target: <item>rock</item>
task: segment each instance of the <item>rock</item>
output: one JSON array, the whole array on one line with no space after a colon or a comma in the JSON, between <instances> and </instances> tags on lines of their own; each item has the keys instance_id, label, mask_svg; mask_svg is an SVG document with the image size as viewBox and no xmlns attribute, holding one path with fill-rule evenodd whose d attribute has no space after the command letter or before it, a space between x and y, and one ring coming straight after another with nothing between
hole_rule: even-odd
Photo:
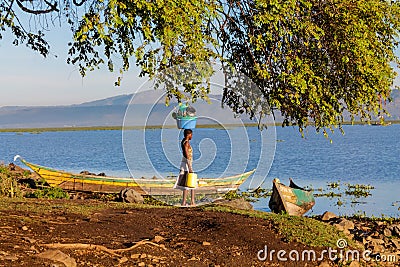
<instances>
[{"instance_id":1,"label":"rock","mask_svg":"<svg viewBox=\"0 0 400 267\"><path fill-rule=\"evenodd\" d=\"M141 254L132 254L131 257L133 259L139 259L139 258Z\"/></svg>"},{"instance_id":2,"label":"rock","mask_svg":"<svg viewBox=\"0 0 400 267\"><path fill-rule=\"evenodd\" d=\"M142 262L138 263L138 266L145 266L146 265L145 262Z\"/></svg>"},{"instance_id":3,"label":"rock","mask_svg":"<svg viewBox=\"0 0 400 267\"><path fill-rule=\"evenodd\" d=\"M351 221L344 218L340 218L339 220L334 223L335 227L336 227L341 231L349 230L354 229L354 223Z\"/></svg>"},{"instance_id":4,"label":"rock","mask_svg":"<svg viewBox=\"0 0 400 267\"><path fill-rule=\"evenodd\" d=\"M140 255L140 258L143 259L147 257L147 254L144 253Z\"/></svg>"},{"instance_id":5,"label":"rock","mask_svg":"<svg viewBox=\"0 0 400 267\"><path fill-rule=\"evenodd\" d=\"M372 249L373 254L383 253L385 250L384 246L382 245L375 245L377 246L373 246L373 251Z\"/></svg>"},{"instance_id":6,"label":"rock","mask_svg":"<svg viewBox=\"0 0 400 267\"><path fill-rule=\"evenodd\" d=\"M337 218L339 217L335 214L331 212L327 211L325 212L324 212L321 218L322 221L328 221L335 218Z\"/></svg>"},{"instance_id":7,"label":"rock","mask_svg":"<svg viewBox=\"0 0 400 267\"><path fill-rule=\"evenodd\" d=\"M321 262L317 267L330 267L331 266L328 262L324 261L325 262Z\"/></svg>"},{"instance_id":8,"label":"rock","mask_svg":"<svg viewBox=\"0 0 400 267\"><path fill-rule=\"evenodd\" d=\"M158 243L164 240L165 238L161 236L158 236L158 235L154 237L154 242L157 243Z\"/></svg>"},{"instance_id":9,"label":"rock","mask_svg":"<svg viewBox=\"0 0 400 267\"><path fill-rule=\"evenodd\" d=\"M359 267L360 265L358 261L352 261L349 266L350 267Z\"/></svg>"},{"instance_id":10,"label":"rock","mask_svg":"<svg viewBox=\"0 0 400 267\"><path fill-rule=\"evenodd\" d=\"M22 237L23 240L33 244L34 243L36 243L36 240L28 237Z\"/></svg>"},{"instance_id":11,"label":"rock","mask_svg":"<svg viewBox=\"0 0 400 267\"><path fill-rule=\"evenodd\" d=\"M385 244L384 240L380 239L377 239L373 238L370 242L371 245L381 245Z\"/></svg>"},{"instance_id":12,"label":"rock","mask_svg":"<svg viewBox=\"0 0 400 267\"><path fill-rule=\"evenodd\" d=\"M37 255L38 257L48 259L54 261L60 262L64 264L65 266L66 267L75 267L78 265L77 264L74 258L72 258L62 252L58 250L47 250Z\"/></svg>"},{"instance_id":13,"label":"rock","mask_svg":"<svg viewBox=\"0 0 400 267\"><path fill-rule=\"evenodd\" d=\"M381 253L385 251L384 244L385 244L384 240L375 238L371 238L367 246L374 254Z\"/></svg>"},{"instance_id":14,"label":"rock","mask_svg":"<svg viewBox=\"0 0 400 267\"><path fill-rule=\"evenodd\" d=\"M376 224L377 226L381 226L385 224L385 222L381 221L377 221Z\"/></svg>"},{"instance_id":15,"label":"rock","mask_svg":"<svg viewBox=\"0 0 400 267\"><path fill-rule=\"evenodd\" d=\"M398 240L392 239L391 238L392 245L393 243L394 248L396 248L396 250L400 250L400 244Z\"/></svg>"},{"instance_id":16,"label":"rock","mask_svg":"<svg viewBox=\"0 0 400 267\"><path fill-rule=\"evenodd\" d=\"M383 232L384 236L388 237L392 236L392 231L388 228L390 227L386 227Z\"/></svg>"},{"instance_id":17,"label":"rock","mask_svg":"<svg viewBox=\"0 0 400 267\"><path fill-rule=\"evenodd\" d=\"M371 228L367 226L362 226L358 229L360 229L365 232L367 232L371 231Z\"/></svg>"},{"instance_id":18,"label":"rock","mask_svg":"<svg viewBox=\"0 0 400 267\"><path fill-rule=\"evenodd\" d=\"M392 235L398 237L400 237L400 225L393 225Z\"/></svg>"},{"instance_id":19,"label":"rock","mask_svg":"<svg viewBox=\"0 0 400 267\"><path fill-rule=\"evenodd\" d=\"M5 260L9 260L14 261L18 260L18 257L14 255L7 255L2 258Z\"/></svg>"},{"instance_id":20,"label":"rock","mask_svg":"<svg viewBox=\"0 0 400 267\"><path fill-rule=\"evenodd\" d=\"M380 237L380 233L377 231L375 231L370 235L375 238L379 238Z\"/></svg>"},{"instance_id":21,"label":"rock","mask_svg":"<svg viewBox=\"0 0 400 267\"><path fill-rule=\"evenodd\" d=\"M132 203L137 203L142 204L144 201L144 199L142 195L134 190L130 188L126 188L120 191L120 200L121 198L123 202Z\"/></svg>"},{"instance_id":22,"label":"rock","mask_svg":"<svg viewBox=\"0 0 400 267\"><path fill-rule=\"evenodd\" d=\"M22 228L20 228L24 231L27 231L28 229L28 227L26 226L22 226Z\"/></svg>"},{"instance_id":23,"label":"rock","mask_svg":"<svg viewBox=\"0 0 400 267\"><path fill-rule=\"evenodd\" d=\"M243 198L238 198L240 199L227 200L223 199L214 201L213 203L217 205L230 207L231 208L245 210L253 210L253 206L247 201Z\"/></svg>"},{"instance_id":24,"label":"rock","mask_svg":"<svg viewBox=\"0 0 400 267\"><path fill-rule=\"evenodd\" d=\"M126 257L121 257L123 258L119 259L119 263L122 264L128 261L128 258Z\"/></svg>"},{"instance_id":25,"label":"rock","mask_svg":"<svg viewBox=\"0 0 400 267\"><path fill-rule=\"evenodd\" d=\"M212 244L210 242L204 241L202 243L203 246L209 246Z\"/></svg>"}]
</instances>

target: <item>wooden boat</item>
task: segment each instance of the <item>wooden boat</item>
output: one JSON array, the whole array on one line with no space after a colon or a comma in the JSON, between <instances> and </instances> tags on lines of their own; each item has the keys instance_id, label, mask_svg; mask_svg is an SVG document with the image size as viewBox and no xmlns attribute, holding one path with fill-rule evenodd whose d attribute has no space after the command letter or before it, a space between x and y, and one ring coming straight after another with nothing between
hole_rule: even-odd
<instances>
[{"instance_id":1,"label":"wooden boat","mask_svg":"<svg viewBox=\"0 0 400 267\"><path fill-rule=\"evenodd\" d=\"M286 212L290 215L301 216L313 207L315 203L315 200L313 194L310 190L306 190L298 186L290 178L290 185L288 186L280 183L279 179L273 179L273 189L269 204L270 209L275 213Z\"/></svg>"},{"instance_id":2,"label":"wooden boat","mask_svg":"<svg viewBox=\"0 0 400 267\"><path fill-rule=\"evenodd\" d=\"M122 178L81 174L74 174L67 172L53 169L28 162L19 156L15 156L14 160L18 159L45 180L49 185L53 187L57 186L63 189L68 190L93 192L116 193L126 188L131 188L143 195L171 195L180 194L181 190L172 189L177 178L159 179L155 178L145 179ZM236 190L255 170L253 170L237 175L221 178L199 178L196 193L211 194L216 194L225 193L232 190Z\"/></svg>"}]
</instances>

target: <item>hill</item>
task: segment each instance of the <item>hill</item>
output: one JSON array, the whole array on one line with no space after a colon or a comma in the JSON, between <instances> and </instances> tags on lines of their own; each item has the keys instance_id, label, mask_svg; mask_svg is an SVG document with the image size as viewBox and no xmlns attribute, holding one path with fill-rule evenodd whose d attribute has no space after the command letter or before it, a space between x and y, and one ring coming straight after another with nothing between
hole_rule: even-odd
<instances>
[{"instance_id":1,"label":"hill","mask_svg":"<svg viewBox=\"0 0 400 267\"><path fill-rule=\"evenodd\" d=\"M0 108L0 128L35 128L58 127L77 127L100 126L122 126L124 121L125 114L133 95L129 94L112 97L79 104L64 106L43 106L39 107L19 106L8 106ZM149 117L148 125L159 125L164 123L170 117L170 113L177 104L176 102L172 102L169 107L166 107L163 98L160 99L160 93L155 91L144 91L135 95L134 114L129 114L129 124L136 126L143 125L143 119ZM222 109L217 101L222 96L214 95L209 96L215 100L211 105L203 101L199 101L193 105L203 118L198 122L208 124L212 121L205 119L209 117L222 123L236 123L239 121L234 118L232 113L228 108ZM175 121L168 120L171 125ZM133 108L129 108L131 113Z\"/></svg>"},{"instance_id":2,"label":"hill","mask_svg":"<svg viewBox=\"0 0 400 267\"><path fill-rule=\"evenodd\" d=\"M133 94L112 97L79 104L64 106L44 106L40 107L18 106L12 106L0 107L0 128L34 128L57 127L79 127L102 126L122 126L127 108L132 98ZM143 125L144 118L149 118L148 125L174 124L174 121L170 119L170 113L176 105L176 102L172 102L169 107L165 106L163 98L160 98L160 92L155 90L139 92L135 95L134 108L135 115L130 113L127 117L130 125ZM240 120L235 119L229 108L221 108L220 101L222 96L218 95L209 95L213 100L211 105L203 101L199 101L193 104L201 118L198 123L203 124L221 123L225 124L240 123ZM386 108L392 115L389 120L400 120L400 92L395 90L392 95L393 101L386 103ZM282 121L281 115L277 114L275 120ZM246 117L242 117L245 122L250 122ZM133 112L132 106L129 110ZM151 116L148 115L151 109Z\"/></svg>"}]
</instances>

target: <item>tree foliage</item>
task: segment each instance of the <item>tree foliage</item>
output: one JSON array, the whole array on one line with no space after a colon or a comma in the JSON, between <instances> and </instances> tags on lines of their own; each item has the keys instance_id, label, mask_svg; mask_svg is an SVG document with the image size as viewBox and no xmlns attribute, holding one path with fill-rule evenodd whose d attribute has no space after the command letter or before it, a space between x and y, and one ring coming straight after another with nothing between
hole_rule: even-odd
<instances>
[{"instance_id":1,"label":"tree foliage","mask_svg":"<svg viewBox=\"0 0 400 267\"><path fill-rule=\"evenodd\" d=\"M397 46L400 27L400 5L399 1L373 0L263 0L240 1L228 0L191 1L175 0L105 0L101 1L87 0L5 0L0 5L0 32L10 30L15 36L14 44L24 43L46 56L49 47L42 33L43 23L39 25L37 32L27 31L17 14L28 13L35 17L40 16L50 22L59 21L69 23L74 34L74 39L70 45L68 62L79 66L81 75L105 64L111 72L115 70L116 59L121 61L120 73L128 71L133 60L141 69L141 75L152 77L163 70L188 62L194 62L194 66L180 68L179 75L158 77L162 81L169 81L165 89L170 97L183 98L186 91L194 101L199 98L207 99L209 88L208 78L211 72L207 65L196 65L196 62L220 62L227 71L223 99L223 104L229 106L236 113L248 113L252 117L279 109L285 119L284 124L297 124L301 130L310 123L315 123L317 130L340 124L344 119L343 115L346 111L353 117L369 120L373 114L385 113L383 102L389 98L395 75L391 63L400 63L394 52ZM242 79L233 78L232 69L244 74L256 84L258 90L248 90L246 84L237 85ZM179 86L179 81L189 69L198 73L201 80Z\"/></svg>"}]
</instances>

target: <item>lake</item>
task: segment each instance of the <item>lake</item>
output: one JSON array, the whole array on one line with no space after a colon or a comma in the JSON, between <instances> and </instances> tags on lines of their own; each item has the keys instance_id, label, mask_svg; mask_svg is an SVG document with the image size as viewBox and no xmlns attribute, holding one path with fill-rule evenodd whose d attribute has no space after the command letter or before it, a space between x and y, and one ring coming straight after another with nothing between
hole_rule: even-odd
<instances>
[{"instance_id":1,"label":"lake","mask_svg":"<svg viewBox=\"0 0 400 267\"><path fill-rule=\"evenodd\" d=\"M194 151L194 169L203 177L220 177L238 173L258 167L252 186L248 183L242 186L241 190L260 184L264 188L271 188L273 178L277 177L287 185L291 176L298 185L326 190L315 193L342 192L342 198L317 197L315 206L309 215L323 213L326 209L342 215L361 214L378 216L385 215L399 217L400 185L400 124L386 127L374 126L344 126L345 136L338 129L330 136L332 143L321 134L316 134L314 128L310 127L302 139L296 128L270 127L261 134L256 127L220 129L208 128L195 129L192 144ZM181 156L179 150L179 141L182 137L182 132L177 129L153 129L144 131L136 130L122 131L82 131L27 133L0 133L0 160L9 163L17 153L33 163L73 172L88 171L98 173L103 172L111 176L164 176L177 174ZM358 198L344 193L349 188L349 184L370 184L375 188L370 190L371 196ZM268 211L268 199L261 199L253 205L258 210ZM331 182L338 182L339 188L328 189L326 185ZM338 200L344 205L338 206Z\"/></svg>"}]
</instances>

